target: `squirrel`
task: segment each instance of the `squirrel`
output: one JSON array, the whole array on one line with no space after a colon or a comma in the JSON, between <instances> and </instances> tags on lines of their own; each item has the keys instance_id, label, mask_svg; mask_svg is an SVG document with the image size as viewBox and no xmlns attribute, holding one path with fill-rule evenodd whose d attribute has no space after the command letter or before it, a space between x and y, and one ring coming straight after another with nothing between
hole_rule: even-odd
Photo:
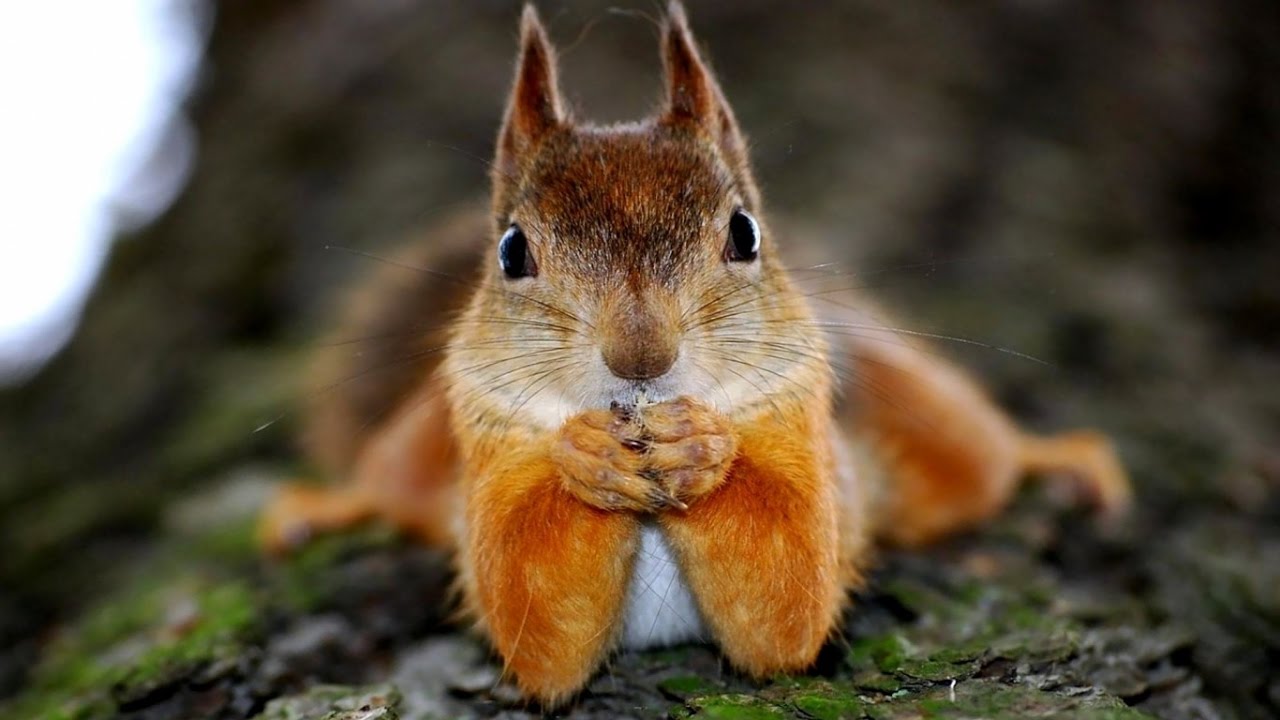
<instances>
[{"instance_id":1,"label":"squirrel","mask_svg":"<svg viewBox=\"0 0 1280 720\"><path fill-rule=\"evenodd\" d=\"M318 398L306 435L312 459L328 474L348 480L330 488L286 484L263 514L259 537L269 551L285 551L310 534L378 518L454 555L463 604L526 697L555 708L579 692L613 651L690 641L714 642L733 667L756 679L810 667L871 562L873 542L915 547L997 515L1029 473L1064 473L1074 478L1100 510L1120 513L1130 502L1129 482L1107 437L1090 430L1041 437L1021 430L970 378L913 337L890 330L857 332L845 306L820 316L778 257L785 242L766 221L744 134L692 35L681 2L672 1L662 26L665 96L653 118L604 127L572 119L558 88L555 52L532 4L522 12L515 79L496 144L490 212L463 217L413 250L431 269L406 274L414 258L374 275L370 292L348 312L345 333L373 339L370 353L323 352L320 375L349 377Z\"/></svg>"}]
</instances>

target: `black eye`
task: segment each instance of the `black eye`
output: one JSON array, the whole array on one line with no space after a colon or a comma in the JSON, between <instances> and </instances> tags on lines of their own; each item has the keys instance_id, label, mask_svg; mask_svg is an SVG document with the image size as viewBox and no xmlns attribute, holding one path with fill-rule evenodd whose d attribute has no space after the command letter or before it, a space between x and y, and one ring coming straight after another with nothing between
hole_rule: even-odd
<instances>
[{"instance_id":1,"label":"black eye","mask_svg":"<svg viewBox=\"0 0 1280 720\"><path fill-rule=\"evenodd\" d=\"M731 261L744 262L754 261L758 256L761 242L760 229L755 219L747 212L739 207L732 215L729 224L729 236L725 253L726 258Z\"/></svg>"},{"instance_id":2,"label":"black eye","mask_svg":"<svg viewBox=\"0 0 1280 720\"><path fill-rule=\"evenodd\" d=\"M506 276L511 279L516 279L535 276L537 272L537 268L528 246L528 240L519 226L513 223L504 234L499 242L498 256L501 269Z\"/></svg>"}]
</instances>

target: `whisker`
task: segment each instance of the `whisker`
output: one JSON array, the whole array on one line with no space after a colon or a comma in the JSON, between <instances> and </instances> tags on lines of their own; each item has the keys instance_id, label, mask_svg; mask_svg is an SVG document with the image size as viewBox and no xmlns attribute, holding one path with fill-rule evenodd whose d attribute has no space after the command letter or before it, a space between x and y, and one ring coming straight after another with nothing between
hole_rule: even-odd
<instances>
[{"instance_id":1,"label":"whisker","mask_svg":"<svg viewBox=\"0 0 1280 720\"><path fill-rule=\"evenodd\" d=\"M942 266L966 264L1001 259L1026 259L1027 255L1006 255L955 258L912 263L861 271L851 271L843 269L836 263L830 262L804 267L787 269L793 284L798 285L838 278L867 278L922 269L931 271ZM846 309L865 312L866 307L856 307L824 296L886 286L883 282L861 283L800 293L801 297L822 301ZM689 315L697 315L713 305L747 289L759 286L759 282L753 280L744 282L688 311L682 317L682 326ZM687 328L692 329L721 319L721 313L729 312L763 298L754 296L722 309L715 315ZM796 277L796 273L817 273L811 277ZM932 272L916 278L905 278L911 280L932 277ZM1044 257L1053 257L1052 253L1045 253Z\"/></svg>"},{"instance_id":2,"label":"whisker","mask_svg":"<svg viewBox=\"0 0 1280 720\"><path fill-rule=\"evenodd\" d=\"M973 264L985 262L1017 260L1034 260L1039 261L1054 258L1054 252L1033 254L1013 254L985 255L925 260L864 270L851 270L835 262L830 262L798 268L785 267L788 272L802 272L816 270L826 271L833 269L828 275L837 276L870 277L922 269L933 270L940 267Z\"/></svg>"},{"instance_id":3,"label":"whisker","mask_svg":"<svg viewBox=\"0 0 1280 720\"><path fill-rule=\"evenodd\" d=\"M1038 357L1009 348L966 337L905 328L847 323L815 322L812 326L824 328L829 332L836 330L858 330L874 332L889 332L897 334L951 342L978 347L1036 363L1048 367L1055 367L1052 363Z\"/></svg>"},{"instance_id":4,"label":"whisker","mask_svg":"<svg viewBox=\"0 0 1280 720\"><path fill-rule=\"evenodd\" d=\"M712 380L718 387L725 400L725 407L727 408L733 405L732 397L728 393L727 389L724 385L723 380L708 370L695 358L692 363L694 368Z\"/></svg>"},{"instance_id":5,"label":"whisker","mask_svg":"<svg viewBox=\"0 0 1280 720\"><path fill-rule=\"evenodd\" d=\"M438 348L413 353L403 357L365 369L323 386L315 391L306 394L303 400L303 405L315 402L346 384L375 373L400 367L420 360L439 350ZM250 434L257 434L271 427L290 415L298 411L298 407L293 407L254 428Z\"/></svg>"},{"instance_id":6,"label":"whisker","mask_svg":"<svg viewBox=\"0 0 1280 720\"><path fill-rule=\"evenodd\" d=\"M562 308L505 287L490 287L437 270L411 264L359 249L340 245L328 244L322 247L326 250L336 250L356 256L406 270L427 274L449 282L455 283L472 290L495 292L507 297L514 297L530 303L577 323L581 323L589 328L594 329L591 323Z\"/></svg>"},{"instance_id":7,"label":"whisker","mask_svg":"<svg viewBox=\"0 0 1280 720\"><path fill-rule=\"evenodd\" d=\"M509 362L526 359L531 355L544 354L551 356L515 368L511 368L485 379L485 383L493 383L515 373L553 363L563 360L557 353L566 354L570 352L554 347L488 361L447 373L443 368L437 369L436 377L449 383L433 387L431 392L417 394L416 401L412 407L416 408L436 397L451 390L467 376L480 373L490 368ZM375 422L377 418L371 418L361 425L360 430L365 430Z\"/></svg>"},{"instance_id":8,"label":"whisker","mask_svg":"<svg viewBox=\"0 0 1280 720\"><path fill-rule=\"evenodd\" d=\"M453 348L457 350L480 349L523 349L532 344L548 344L556 346L564 346L564 340L559 337L530 337L526 338L494 338L478 341L470 341L466 343L453 342L432 346L423 350L430 352L440 352ZM338 348L347 346L378 343L382 341L387 342L421 334L415 331L400 333L391 333L355 338L351 338L323 343L318 343L315 347L326 348ZM351 356L361 356L364 351L360 349Z\"/></svg>"},{"instance_id":9,"label":"whisker","mask_svg":"<svg viewBox=\"0 0 1280 720\"><path fill-rule=\"evenodd\" d=\"M458 326L465 326L484 327L491 324L499 324L520 327L529 327L559 331L568 334L586 335L576 328L547 321L501 316L493 316L483 315L472 318L464 318L454 324Z\"/></svg>"},{"instance_id":10,"label":"whisker","mask_svg":"<svg viewBox=\"0 0 1280 720\"><path fill-rule=\"evenodd\" d=\"M772 393L767 392L762 386L731 367L725 365L724 370L732 373L754 388L762 398L768 401L773 407L775 412L780 416L785 415ZM747 367L759 373L763 368L754 364L720 351L709 350L709 352L723 361ZM782 378L784 387L790 384L795 384L799 387L803 388L796 379L787 377L775 372L774 374ZM811 394L806 391L805 395Z\"/></svg>"},{"instance_id":11,"label":"whisker","mask_svg":"<svg viewBox=\"0 0 1280 720\"><path fill-rule=\"evenodd\" d=\"M667 599L674 584L679 574L672 571L662 595L658 596L660 608L668 610L674 614L683 622L687 625L690 624L679 613L669 606ZM661 610L657 613L655 613L653 621L649 630L646 642L650 642L657 627L661 614ZM653 592L651 583L647 584L649 592Z\"/></svg>"},{"instance_id":12,"label":"whisker","mask_svg":"<svg viewBox=\"0 0 1280 720\"><path fill-rule=\"evenodd\" d=\"M494 172L500 173L503 177L509 180L517 180L514 174L504 170L491 160L480 156L476 154L458 147L445 143L429 140L425 140L423 146L430 147L440 147L454 152L480 163L488 169Z\"/></svg>"},{"instance_id":13,"label":"whisker","mask_svg":"<svg viewBox=\"0 0 1280 720\"><path fill-rule=\"evenodd\" d=\"M925 427L934 428L935 424L901 401L883 384L873 381L854 368L848 366L837 360L830 359L820 354L785 349L778 352L756 351L759 355L781 360L795 360L794 355L825 361L842 385L850 385L893 407ZM909 375L914 379L920 379L919 375L897 366L871 357L859 356L859 361L877 365ZM733 344L750 345L759 343L748 338L733 338ZM785 344L773 343L786 348Z\"/></svg>"},{"instance_id":14,"label":"whisker","mask_svg":"<svg viewBox=\"0 0 1280 720\"><path fill-rule=\"evenodd\" d=\"M574 370L584 363L571 363L571 364L554 367L528 380L521 391L517 396L517 400L524 396L508 413L496 432L490 433L491 442L497 442L500 436L508 430L520 411L530 402L554 382L560 374ZM530 392L537 386L536 391Z\"/></svg>"},{"instance_id":15,"label":"whisker","mask_svg":"<svg viewBox=\"0 0 1280 720\"><path fill-rule=\"evenodd\" d=\"M788 318L764 318L723 326L730 329L745 329L750 330L766 324L783 324L789 327L806 327L818 329L836 335L848 335L870 339L874 339L865 335L845 331L879 332L938 340L979 347L1015 357L1049 367L1055 367L1052 363L1032 355L976 339L956 335L882 325L809 320L800 320Z\"/></svg>"}]
</instances>

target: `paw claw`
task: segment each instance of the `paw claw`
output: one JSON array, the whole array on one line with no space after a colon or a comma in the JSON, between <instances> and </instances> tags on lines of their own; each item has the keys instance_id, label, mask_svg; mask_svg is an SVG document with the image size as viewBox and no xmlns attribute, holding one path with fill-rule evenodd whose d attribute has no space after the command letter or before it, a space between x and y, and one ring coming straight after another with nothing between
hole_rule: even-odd
<instances>
[{"instance_id":1,"label":"paw claw","mask_svg":"<svg viewBox=\"0 0 1280 720\"><path fill-rule=\"evenodd\" d=\"M652 505L655 510L676 509L683 511L687 510L689 506L673 495L661 489L654 489L649 496Z\"/></svg>"},{"instance_id":2,"label":"paw claw","mask_svg":"<svg viewBox=\"0 0 1280 720\"><path fill-rule=\"evenodd\" d=\"M688 502L711 491L723 480L736 451L736 440L726 419L711 409L688 398L679 399L647 407L639 421L644 438L649 441L640 475L658 484L667 496L664 507L683 511L688 509Z\"/></svg>"},{"instance_id":3,"label":"paw claw","mask_svg":"<svg viewBox=\"0 0 1280 720\"><path fill-rule=\"evenodd\" d=\"M559 439L552 444L551 457L559 467L564 488L584 503L603 510L624 510L647 511L651 504L647 496L652 484L640 479L641 456L618 436L619 420L616 413L605 411L588 411L572 419L561 428Z\"/></svg>"},{"instance_id":4,"label":"paw claw","mask_svg":"<svg viewBox=\"0 0 1280 720\"><path fill-rule=\"evenodd\" d=\"M736 451L736 441L727 420L709 408L685 397L669 402L644 407L643 412L614 403L609 410L588 411L569 421L561 430L561 439L553 445L553 457L561 469L566 489L585 503L602 509L653 512L671 509L686 512L690 500L706 494L721 482Z\"/></svg>"}]
</instances>

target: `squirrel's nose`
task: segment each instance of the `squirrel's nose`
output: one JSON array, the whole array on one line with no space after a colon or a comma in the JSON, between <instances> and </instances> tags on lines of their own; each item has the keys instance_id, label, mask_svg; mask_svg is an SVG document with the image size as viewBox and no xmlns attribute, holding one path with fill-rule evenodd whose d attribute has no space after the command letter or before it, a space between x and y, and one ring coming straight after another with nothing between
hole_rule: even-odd
<instances>
[{"instance_id":1,"label":"squirrel's nose","mask_svg":"<svg viewBox=\"0 0 1280 720\"><path fill-rule=\"evenodd\" d=\"M662 376L672 368L679 353L675 343L657 341L646 343L642 341L634 343L613 343L605 345L602 351L605 362L612 374L621 379L634 380L648 380Z\"/></svg>"},{"instance_id":2,"label":"squirrel's nose","mask_svg":"<svg viewBox=\"0 0 1280 720\"><path fill-rule=\"evenodd\" d=\"M653 301L646 302L638 298L630 298L612 305L611 320L604 324L605 331L601 338L601 351L606 365L615 377L630 380L646 380L659 377L668 372L677 360L679 343L676 319L671 308L667 308L665 303Z\"/></svg>"}]
</instances>

